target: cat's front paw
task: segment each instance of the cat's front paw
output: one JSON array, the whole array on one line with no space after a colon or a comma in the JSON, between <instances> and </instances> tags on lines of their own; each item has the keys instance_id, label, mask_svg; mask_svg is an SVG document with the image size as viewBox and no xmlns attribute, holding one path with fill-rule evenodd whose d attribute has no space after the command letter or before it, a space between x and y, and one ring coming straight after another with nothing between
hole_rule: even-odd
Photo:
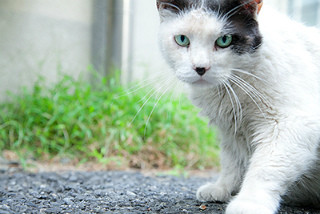
<instances>
[{"instance_id":1,"label":"cat's front paw","mask_svg":"<svg viewBox=\"0 0 320 214\"><path fill-rule=\"evenodd\" d=\"M273 214L276 212L271 208L269 208L262 203L264 202L258 203L255 201L246 200L242 199L235 199L228 205L225 213L228 214Z\"/></svg>"},{"instance_id":2,"label":"cat's front paw","mask_svg":"<svg viewBox=\"0 0 320 214\"><path fill-rule=\"evenodd\" d=\"M231 197L231 195L227 189L222 186L220 186L216 184L209 183L209 184L204 185L199 188L196 195L198 200L204 202L215 201L224 202L228 201Z\"/></svg>"}]
</instances>

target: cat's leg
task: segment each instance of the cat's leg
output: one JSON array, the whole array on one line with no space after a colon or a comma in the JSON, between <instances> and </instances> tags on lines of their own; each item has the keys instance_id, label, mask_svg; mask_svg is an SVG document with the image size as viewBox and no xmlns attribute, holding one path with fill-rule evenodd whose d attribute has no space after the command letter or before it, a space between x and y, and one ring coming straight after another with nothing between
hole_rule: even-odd
<instances>
[{"instance_id":1,"label":"cat's leg","mask_svg":"<svg viewBox=\"0 0 320 214\"><path fill-rule=\"evenodd\" d=\"M244 161L239 160L240 156L235 154L235 150L239 150L235 148L232 148L232 145L236 145L235 143L229 144L221 143L221 151L220 155L221 161L220 160L221 166L221 172L218 179L215 183L209 183L200 187L198 190L196 195L198 200L203 201L213 201L226 202L230 200L232 193L237 192L239 189L243 172L244 167L240 164Z\"/></svg>"},{"instance_id":2,"label":"cat's leg","mask_svg":"<svg viewBox=\"0 0 320 214\"><path fill-rule=\"evenodd\" d=\"M290 206L296 206L311 207L320 208L320 162L319 158L320 152L318 152L318 159L314 166L296 182L291 186L286 194L282 199L283 199L282 203L283 203Z\"/></svg>"},{"instance_id":3,"label":"cat's leg","mask_svg":"<svg viewBox=\"0 0 320 214\"><path fill-rule=\"evenodd\" d=\"M288 123L284 123L284 126L278 127L273 131L264 130L266 136L260 136L251 159L249 167L244 178L240 192L231 202L227 207L226 214L275 214L280 205L281 196L285 194L289 187L296 181L314 164L317 156L318 137L315 133L319 133L318 127L308 127L301 123L288 128Z\"/></svg>"}]
</instances>

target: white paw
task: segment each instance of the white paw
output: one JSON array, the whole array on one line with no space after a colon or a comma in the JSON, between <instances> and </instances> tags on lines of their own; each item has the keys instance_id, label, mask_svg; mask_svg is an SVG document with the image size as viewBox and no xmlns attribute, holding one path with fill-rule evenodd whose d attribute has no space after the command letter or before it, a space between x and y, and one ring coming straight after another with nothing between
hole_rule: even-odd
<instances>
[{"instance_id":1,"label":"white paw","mask_svg":"<svg viewBox=\"0 0 320 214\"><path fill-rule=\"evenodd\" d=\"M199 188L196 195L198 200L203 202L214 201L224 202L228 201L231 197L231 195L227 189L222 186L210 183L205 185L204 185Z\"/></svg>"},{"instance_id":2,"label":"white paw","mask_svg":"<svg viewBox=\"0 0 320 214\"><path fill-rule=\"evenodd\" d=\"M259 203L255 201L239 199L235 199L228 205L225 213L228 214L273 214L277 211L275 211L271 208L268 207L261 203Z\"/></svg>"}]
</instances>

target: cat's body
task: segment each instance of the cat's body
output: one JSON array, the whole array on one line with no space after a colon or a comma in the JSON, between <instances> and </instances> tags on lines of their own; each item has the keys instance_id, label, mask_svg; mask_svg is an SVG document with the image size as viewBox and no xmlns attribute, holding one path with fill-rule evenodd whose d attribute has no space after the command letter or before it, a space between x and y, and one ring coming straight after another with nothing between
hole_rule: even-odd
<instances>
[{"instance_id":1,"label":"cat's body","mask_svg":"<svg viewBox=\"0 0 320 214\"><path fill-rule=\"evenodd\" d=\"M276 13L268 8L263 8L258 17L257 14L261 1L257 0L246 1L236 0L157 0L162 22L160 33L161 47L168 62L175 71L177 77L190 85L190 98L195 105L202 109L202 115L207 116L213 124L218 126L222 137L221 148L221 176L215 184L208 184L200 188L197 193L197 198L202 201L231 201L226 212L230 214L236 213L251 214L272 214L276 212L281 202L298 205L320 207L320 45L320 31L306 27ZM231 37L233 42L228 42Z\"/></svg>"}]
</instances>

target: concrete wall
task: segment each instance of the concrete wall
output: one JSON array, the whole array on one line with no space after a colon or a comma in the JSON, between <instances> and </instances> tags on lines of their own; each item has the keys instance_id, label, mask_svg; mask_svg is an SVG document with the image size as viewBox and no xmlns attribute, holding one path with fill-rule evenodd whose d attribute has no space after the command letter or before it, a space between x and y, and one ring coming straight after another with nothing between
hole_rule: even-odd
<instances>
[{"instance_id":1,"label":"concrete wall","mask_svg":"<svg viewBox=\"0 0 320 214\"><path fill-rule=\"evenodd\" d=\"M5 90L16 91L22 86L31 86L39 74L46 77L50 81L56 80L58 71L63 71L77 76L83 71L85 71L90 62L91 17L92 5L91 0L0 0L0 7L0 91L0 100L5 99Z\"/></svg>"},{"instance_id":2,"label":"concrete wall","mask_svg":"<svg viewBox=\"0 0 320 214\"><path fill-rule=\"evenodd\" d=\"M158 32L160 21L158 16L158 12L156 7L155 0L134 0L133 10L134 22L133 40L132 57L132 65L133 79L143 79L147 76L152 76L160 73L169 72L169 68L164 61L159 48L158 41Z\"/></svg>"}]
</instances>

